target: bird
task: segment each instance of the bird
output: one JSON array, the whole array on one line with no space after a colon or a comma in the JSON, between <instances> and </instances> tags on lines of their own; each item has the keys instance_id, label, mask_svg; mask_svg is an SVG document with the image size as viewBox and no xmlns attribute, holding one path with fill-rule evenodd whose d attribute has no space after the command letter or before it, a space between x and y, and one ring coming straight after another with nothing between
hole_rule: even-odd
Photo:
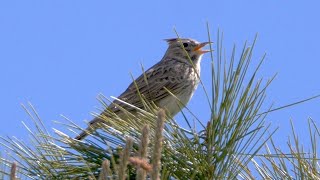
<instances>
[{"instance_id":1,"label":"bird","mask_svg":"<svg viewBox=\"0 0 320 180\"><path fill-rule=\"evenodd\" d=\"M200 63L204 54L212 51L210 50L203 50L202 48L212 42L202 42L202 43L190 38L172 38L164 40L168 43L168 47L162 59L142 74L130 84L126 90L103 111L100 115L96 117L88 123L88 128L80 133L75 139L77 140L81 140L97 129L98 129L97 125L101 123L106 123L106 121L101 118L102 115L106 115L108 110L121 117L123 114L122 108L134 114L137 108L144 109L144 105L138 93L140 93L148 102L152 102L160 108L165 109L168 114L173 117L187 104L193 95L200 81Z\"/></svg>"}]
</instances>

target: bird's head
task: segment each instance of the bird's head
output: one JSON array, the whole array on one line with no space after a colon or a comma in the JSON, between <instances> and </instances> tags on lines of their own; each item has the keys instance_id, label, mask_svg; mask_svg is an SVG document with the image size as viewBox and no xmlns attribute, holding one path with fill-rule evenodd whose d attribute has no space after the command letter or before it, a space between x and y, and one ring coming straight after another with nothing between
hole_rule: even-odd
<instances>
[{"instance_id":1,"label":"bird's head","mask_svg":"<svg viewBox=\"0 0 320 180\"><path fill-rule=\"evenodd\" d=\"M165 56L168 58L163 58L168 60L174 57L174 58L190 62L189 58L190 59L195 63L195 64L199 62L201 58L204 53L210 52L210 50L203 50L202 48L211 42L205 42L201 43L195 40L187 38L174 38L165 40L168 42L169 46Z\"/></svg>"}]
</instances>

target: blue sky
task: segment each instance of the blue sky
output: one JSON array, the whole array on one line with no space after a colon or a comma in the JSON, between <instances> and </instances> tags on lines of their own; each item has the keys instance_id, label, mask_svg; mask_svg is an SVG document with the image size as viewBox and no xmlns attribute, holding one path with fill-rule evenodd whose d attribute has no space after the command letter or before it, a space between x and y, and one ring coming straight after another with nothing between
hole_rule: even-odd
<instances>
[{"instance_id":1,"label":"blue sky","mask_svg":"<svg viewBox=\"0 0 320 180\"><path fill-rule=\"evenodd\" d=\"M26 131L21 122L32 123L20 104L32 103L47 126L62 129L52 120L64 121L60 114L64 115L85 128L84 120L92 119L90 112L95 111L100 105L96 98L99 93L109 96L118 96L131 81L130 72L136 77L141 73L140 62L147 68L161 59L167 47L163 39L175 37L174 27L182 37L188 37L203 41L207 40L206 21L210 24L212 38L216 40L217 29L220 28L225 34L224 42L229 55L233 44L237 44L239 56L241 47L246 40L252 42L256 33L259 33L253 64L257 63L260 57L266 52L267 56L259 75L260 78L268 79L278 72L277 77L270 86L264 108L266 109L272 104L276 107L297 101L320 93L320 82L319 78L320 56L318 52L320 37L319 12L320 1L255 1L251 0L235 1L172 1L168 0L155 2L145 1L64 1L60 0L42 1L12 1L0 1L0 81L1 117L0 136L15 136L26 141ZM278 144L285 143L290 132L289 122L291 118L297 129L303 136L307 129L307 118L312 117L319 126L319 108L320 98L306 103L270 114L266 120L272 124L272 128L280 127L276 135ZM205 98L202 90L198 89L189 106L204 122L209 118L209 114L203 106ZM201 75L207 88L210 88L210 67L209 54L203 58Z\"/></svg>"}]
</instances>

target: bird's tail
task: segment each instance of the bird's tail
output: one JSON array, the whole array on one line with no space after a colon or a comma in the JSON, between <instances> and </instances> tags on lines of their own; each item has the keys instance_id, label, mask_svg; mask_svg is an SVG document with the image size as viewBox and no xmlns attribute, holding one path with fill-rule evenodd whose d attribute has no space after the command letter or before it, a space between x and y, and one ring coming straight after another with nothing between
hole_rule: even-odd
<instances>
[{"instance_id":1,"label":"bird's tail","mask_svg":"<svg viewBox=\"0 0 320 180\"><path fill-rule=\"evenodd\" d=\"M83 139L95 130L97 129L98 122L99 123L103 122L103 120L98 117L95 118L91 121L89 122L88 127L77 136L74 138L77 140L81 140Z\"/></svg>"}]
</instances>

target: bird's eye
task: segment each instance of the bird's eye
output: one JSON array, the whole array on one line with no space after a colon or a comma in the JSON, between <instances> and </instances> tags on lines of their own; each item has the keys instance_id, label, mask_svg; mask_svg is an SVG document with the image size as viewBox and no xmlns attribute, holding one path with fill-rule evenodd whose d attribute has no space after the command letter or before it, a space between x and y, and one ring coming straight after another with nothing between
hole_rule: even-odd
<instances>
[{"instance_id":1,"label":"bird's eye","mask_svg":"<svg viewBox=\"0 0 320 180\"><path fill-rule=\"evenodd\" d=\"M185 47L188 47L188 43L183 43L184 48Z\"/></svg>"}]
</instances>

